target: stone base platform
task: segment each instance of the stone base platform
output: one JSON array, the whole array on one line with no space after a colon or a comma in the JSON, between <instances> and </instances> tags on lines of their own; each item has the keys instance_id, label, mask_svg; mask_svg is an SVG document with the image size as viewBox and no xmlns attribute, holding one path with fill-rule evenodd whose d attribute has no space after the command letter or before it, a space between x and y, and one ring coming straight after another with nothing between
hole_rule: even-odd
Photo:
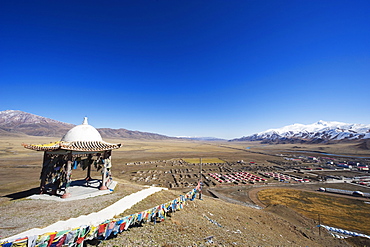
<instances>
[{"instance_id":1,"label":"stone base platform","mask_svg":"<svg viewBox=\"0 0 370 247\"><path fill-rule=\"evenodd\" d=\"M46 200L60 201L61 202L66 201L70 201L84 199L88 198L107 194L112 193L114 189L118 182L113 181L110 183L107 190L98 190L101 184L101 180L94 179L88 181L84 180L80 180L72 181L69 189L70 197L66 198L61 198L61 195L40 194L34 195L27 197L27 199Z\"/></svg>"}]
</instances>

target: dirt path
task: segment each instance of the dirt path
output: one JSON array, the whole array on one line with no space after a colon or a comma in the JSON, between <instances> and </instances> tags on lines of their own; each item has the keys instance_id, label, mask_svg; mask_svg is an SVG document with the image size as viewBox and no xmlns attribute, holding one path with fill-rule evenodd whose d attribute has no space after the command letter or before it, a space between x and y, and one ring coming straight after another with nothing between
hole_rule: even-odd
<instances>
[{"instance_id":1,"label":"dirt path","mask_svg":"<svg viewBox=\"0 0 370 247\"><path fill-rule=\"evenodd\" d=\"M251 201L255 204L263 208L267 207L266 206L266 205L261 202L258 197L258 192L264 189L277 188L279 187L268 187L270 188L262 187L258 187L260 188L255 188L251 189L248 193L248 195Z\"/></svg>"}]
</instances>

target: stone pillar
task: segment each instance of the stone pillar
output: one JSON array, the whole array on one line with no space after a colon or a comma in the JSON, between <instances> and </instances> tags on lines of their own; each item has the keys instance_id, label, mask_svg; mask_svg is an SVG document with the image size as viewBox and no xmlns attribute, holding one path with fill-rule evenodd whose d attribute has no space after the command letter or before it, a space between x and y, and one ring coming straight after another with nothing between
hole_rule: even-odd
<instances>
[{"instance_id":1,"label":"stone pillar","mask_svg":"<svg viewBox=\"0 0 370 247\"><path fill-rule=\"evenodd\" d=\"M102 170L102 183L100 188L98 189L102 190L106 190L108 189L106 185L107 181L107 175L106 177L107 169L104 163Z\"/></svg>"},{"instance_id":2,"label":"stone pillar","mask_svg":"<svg viewBox=\"0 0 370 247\"><path fill-rule=\"evenodd\" d=\"M110 150L106 151L105 150L103 157L103 161L102 178L102 184L100 188L100 190L106 190L108 189L107 184L108 178L107 173L108 175L108 166L110 166L110 154L111 154Z\"/></svg>"},{"instance_id":3,"label":"stone pillar","mask_svg":"<svg viewBox=\"0 0 370 247\"><path fill-rule=\"evenodd\" d=\"M106 158L107 156L106 160L107 174L107 179L108 181L107 180L108 187L112 181L111 170L112 166L111 159L111 154L112 150L108 150L107 152L106 150Z\"/></svg>"},{"instance_id":4,"label":"stone pillar","mask_svg":"<svg viewBox=\"0 0 370 247\"><path fill-rule=\"evenodd\" d=\"M89 153L87 161L88 165L87 170L87 175L85 179L87 181L91 180L92 179L91 176L91 169L92 159L92 155L90 154Z\"/></svg>"},{"instance_id":5,"label":"stone pillar","mask_svg":"<svg viewBox=\"0 0 370 247\"><path fill-rule=\"evenodd\" d=\"M50 161L50 156L45 150L43 160L43 165L42 170L40 176L40 194L47 192L45 191L46 179L48 168Z\"/></svg>"},{"instance_id":6,"label":"stone pillar","mask_svg":"<svg viewBox=\"0 0 370 247\"><path fill-rule=\"evenodd\" d=\"M72 150L67 156L67 164L65 169L66 175L66 179L65 192L63 196L62 197L63 199L68 198L72 195L69 192L69 188L71 181L71 174L72 160Z\"/></svg>"}]
</instances>

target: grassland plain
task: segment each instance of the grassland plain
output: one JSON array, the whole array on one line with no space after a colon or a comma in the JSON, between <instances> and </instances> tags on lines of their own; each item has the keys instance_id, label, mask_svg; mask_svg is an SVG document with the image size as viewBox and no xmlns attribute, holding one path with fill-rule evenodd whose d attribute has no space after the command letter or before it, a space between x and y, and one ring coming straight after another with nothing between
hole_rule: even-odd
<instances>
[{"instance_id":1,"label":"grassland plain","mask_svg":"<svg viewBox=\"0 0 370 247\"><path fill-rule=\"evenodd\" d=\"M318 219L319 215L322 223L323 224L366 234L370 236L370 226L368 221L370 218L370 205L361 200L352 199L332 196L325 194L314 193L300 190L290 189L275 188L273 189L266 189L259 191L258 198L266 205L285 205L312 219Z\"/></svg>"},{"instance_id":2,"label":"grassland plain","mask_svg":"<svg viewBox=\"0 0 370 247\"><path fill-rule=\"evenodd\" d=\"M240 159L251 160L258 162L263 162L271 156L267 155L250 153L244 150L242 145L236 145L224 147L225 143L214 142L208 143L195 141L181 140L160 141L156 140L149 140L109 139L105 141L113 143L123 143L121 148L113 151L112 158L114 176L117 178L123 178L125 177L121 174L129 169L126 165L127 162L148 161L188 158L196 159L205 158L220 159L226 161L236 161ZM21 145L23 143L32 144L50 143L61 139L58 137L40 137L23 136L19 137L0 137L0 196L23 191L28 189L38 187L43 156L43 152L39 152L26 149ZM73 171L72 179L84 178L85 173L78 169ZM96 172L91 175L99 178L100 174ZM139 166L135 169L145 168L145 166ZM238 147L235 150L234 146Z\"/></svg>"},{"instance_id":3,"label":"grassland plain","mask_svg":"<svg viewBox=\"0 0 370 247\"><path fill-rule=\"evenodd\" d=\"M237 145L242 145L246 146L249 144L251 145L250 148L252 150L264 152L269 153L278 153L279 150L282 153L291 153L292 151L297 153L301 152L303 154L307 154L307 152L311 152L316 155L320 155L319 152L326 153L342 155L355 156L361 156L370 157L369 149L359 148L361 146L361 142L357 142L328 144L292 144L264 145L248 142L242 142Z\"/></svg>"},{"instance_id":4,"label":"grassland plain","mask_svg":"<svg viewBox=\"0 0 370 247\"><path fill-rule=\"evenodd\" d=\"M0 236L4 237L34 227L41 227L49 224L56 219L62 219L92 212L112 203L127 194L139 190L141 187L126 180L124 174L135 170L156 169L155 165L126 166L126 162L149 161L175 159L205 159L218 159L229 162L234 162L239 160L252 161L263 164L272 157L273 150L280 150L290 146L279 145L275 146L267 146L271 153L263 151L266 146L260 146L255 143L205 142L181 140L152 141L144 140L113 139L105 141L116 143L123 143L122 148L113 151L112 159L113 167L113 178L121 183L116 191L111 195L73 203L41 202L25 200L24 196L34 191L38 187L43 153L25 149L20 143L47 143L56 141L61 138L20 136L22 137L0 137L0 212L7 212L1 214L1 220L5 225L1 230ZM102 243L107 246L181 246L204 245L206 236L214 236L214 245L229 246L235 245L244 246L299 245L322 246L346 246L346 242L335 240L329 235L318 236L314 221L305 219L299 220L302 216L291 211L286 207L274 211L284 214L288 211L290 219L282 218L274 212L267 210L258 210L232 204L205 196L203 201L197 200L192 202L181 211L176 213L166 221L156 225L147 224L141 227L131 229L118 237ZM171 200L187 190L182 189L175 191L166 191L149 198L125 213L129 213L143 210ZM78 169L73 171L72 180L84 178L85 172ZM221 229L208 221L203 215L215 220L225 227ZM100 173L94 171L92 175L95 179L100 177ZM335 152L333 147L332 149L326 152ZM313 147L315 150L321 146Z\"/></svg>"}]
</instances>

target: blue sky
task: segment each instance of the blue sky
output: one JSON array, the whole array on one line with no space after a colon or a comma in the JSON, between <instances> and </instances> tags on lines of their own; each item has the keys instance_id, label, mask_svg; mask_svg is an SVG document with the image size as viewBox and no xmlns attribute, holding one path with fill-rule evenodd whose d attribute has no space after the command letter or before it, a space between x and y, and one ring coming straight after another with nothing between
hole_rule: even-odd
<instances>
[{"instance_id":1,"label":"blue sky","mask_svg":"<svg viewBox=\"0 0 370 247\"><path fill-rule=\"evenodd\" d=\"M0 1L0 110L19 110L74 124L80 124L86 115L94 127L124 128L173 136L209 136L231 139L295 123L309 124L320 120L370 124L370 86L370 1L315 0L285 1L251 0L235 1L138 1Z\"/></svg>"}]
</instances>

